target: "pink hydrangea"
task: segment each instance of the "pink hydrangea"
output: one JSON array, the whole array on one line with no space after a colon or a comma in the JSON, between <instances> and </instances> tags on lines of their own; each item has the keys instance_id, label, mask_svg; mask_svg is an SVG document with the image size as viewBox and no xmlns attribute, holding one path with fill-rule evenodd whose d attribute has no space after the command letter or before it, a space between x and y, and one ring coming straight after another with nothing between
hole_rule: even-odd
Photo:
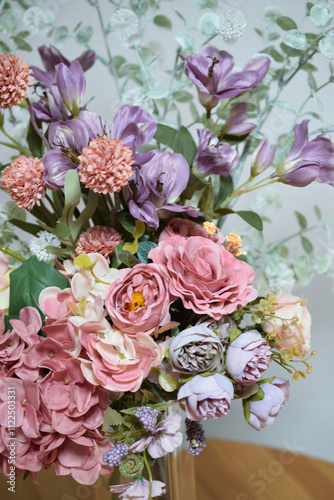
<instances>
[{"instance_id":1,"label":"pink hydrangea","mask_svg":"<svg viewBox=\"0 0 334 500\"><path fill-rule=\"evenodd\" d=\"M169 278L168 273L164 266L153 264L137 264L131 269L129 268L120 270L118 279L110 285L106 298L105 304L110 317L116 327L128 335L133 336L142 332L151 333L158 327L169 323L170 319L169 308L172 301L169 292Z\"/></svg>"},{"instance_id":2,"label":"pink hydrangea","mask_svg":"<svg viewBox=\"0 0 334 500\"><path fill-rule=\"evenodd\" d=\"M251 267L246 263L237 259L221 245L203 237L197 236L186 239L180 236L173 236L160 243L158 247L151 250L149 256L155 264L163 265L170 278L170 291L172 296L180 297L186 309L191 309L198 314L206 314L217 320L224 316L232 313L257 297L257 291L250 285L255 275Z\"/></svg>"}]
</instances>

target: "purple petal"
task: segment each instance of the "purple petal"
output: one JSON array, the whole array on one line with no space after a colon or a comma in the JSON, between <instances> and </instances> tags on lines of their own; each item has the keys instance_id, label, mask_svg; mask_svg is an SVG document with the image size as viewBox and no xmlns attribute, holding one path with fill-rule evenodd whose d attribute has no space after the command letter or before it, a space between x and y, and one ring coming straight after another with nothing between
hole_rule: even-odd
<instances>
[{"instance_id":1,"label":"purple petal","mask_svg":"<svg viewBox=\"0 0 334 500\"><path fill-rule=\"evenodd\" d=\"M140 220L150 227L159 228L159 219L154 206L151 202L147 201L141 202L143 203L137 204L133 199L129 203L129 210L131 214L135 219Z\"/></svg>"},{"instance_id":2,"label":"purple petal","mask_svg":"<svg viewBox=\"0 0 334 500\"><path fill-rule=\"evenodd\" d=\"M112 128L112 137L123 141L126 137L123 133L130 124L135 124L137 128L131 128L131 134L135 133L136 141L136 150L151 140L156 132L157 125L153 116L138 106L125 105L118 110L114 118Z\"/></svg>"},{"instance_id":3,"label":"purple petal","mask_svg":"<svg viewBox=\"0 0 334 500\"><path fill-rule=\"evenodd\" d=\"M257 73L257 83L258 83L264 78L268 71L270 66L270 60L268 57L264 56L260 56L253 59L247 63L243 69L243 71L247 71L249 70L253 71Z\"/></svg>"},{"instance_id":4,"label":"purple petal","mask_svg":"<svg viewBox=\"0 0 334 500\"><path fill-rule=\"evenodd\" d=\"M84 124L88 132L89 136L89 140L105 135L109 136L109 132L107 129L105 121L101 117L95 113L91 112L87 110L80 110L78 117L78 120Z\"/></svg>"},{"instance_id":5,"label":"purple petal","mask_svg":"<svg viewBox=\"0 0 334 500\"><path fill-rule=\"evenodd\" d=\"M251 71L243 71L239 73L234 73L229 76L224 82L223 87L216 91L215 95L220 98L233 98L239 95L243 92L253 89L257 84L257 76L255 72Z\"/></svg>"},{"instance_id":6,"label":"purple petal","mask_svg":"<svg viewBox=\"0 0 334 500\"><path fill-rule=\"evenodd\" d=\"M95 52L92 50L87 50L86 52L77 58L76 59L80 64L84 72L85 71L86 71L92 67L95 62L97 57L96 56Z\"/></svg>"},{"instance_id":7,"label":"purple petal","mask_svg":"<svg viewBox=\"0 0 334 500\"><path fill-rule=\"evenodd\" d=\"M301 161L295 165L293 170L281 176L281 178L288 180L288 184L293 186L300 187L304 187L308 185L317 179L319 173L320 167L319 163L314 163L306 161Z\"/></svg>"},{"instance_id":8,"label":"purple petal","mask_svg":"<svg viewBox=\"0 0 334 500\"><path fill-rule=\"evenodd\" d=\"M77 87L80 97L85 93L86 87L86 82L84 72L82 67L79 61L75 59L71 64L69 68L72 74L73 75L77 85Z\"/></svg>"},{"instance_id":9,"label":"purple petal","mask_svg":"<svg viewBox=\"0 0 334 500\"><path fill-rule=\"evenodd\" d=\"M43 164L45 168L45 173L44 178L46 183L51 187L57 189L64 186L66 172L71 169L75 169L77 167L60 151L52 150L47 152L46 152L43 158Z\"/></svg>"},{"instance_id":10,"label":"purple petal","mask_svg":"<svg viewBox=\"0 0 334 500\"><path fill-rule=\"evenodd\" d=\"M162 207L158 210L159 216L162 218L167 218L171 216L174 216L175 213L184 213L193 218L202 217L204 217L204 215L192 206L181 206L176 204L170 203L168 203Z\"/></svg>"},{"instance_id":11,"label":"purple petal","mask_svg":"<svg viewBox=\"0 0 334 500\"><path fill-rule=\"evenodd\" d=\"M88 144L89 142L89 134L87 129L84 123L77 119L72 119L65 122L59 122L52 124L49 130L49 141L51 145L55 148L67 148L79 155Z\"/></svg>"},{"instance_id":12,"label":"purple petal","mask_svg":"<svg viewBox=\"0 0 334 500\"><path fill-rule=\"evenodd\" d=\"M301 123L295 125L294 130L295 139L294 143L291 148L287 159L288 161L296 159L300 156L303 149L308 143L309 140L308 135L308 126L309 120L305 120Z\"/></svg>"}]
</instances>

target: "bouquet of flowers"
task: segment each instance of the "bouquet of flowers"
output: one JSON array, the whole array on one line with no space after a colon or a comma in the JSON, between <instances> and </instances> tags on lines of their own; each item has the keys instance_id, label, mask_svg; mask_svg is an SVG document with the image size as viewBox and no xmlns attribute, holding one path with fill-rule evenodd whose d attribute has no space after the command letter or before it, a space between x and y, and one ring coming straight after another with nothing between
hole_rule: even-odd
<instances>
[{"instance_id":1,"label":"bouquet of flowers","mask_svg":"<svg viewBox=\"0 0 334 500\"><path fill-rule=\"evenodd\" d=\"M273 147L258 131L272 103L268 98L268 74L280 90L310 59L328 40L323 25L319 36L306 37L294 27L286 16L276 16L275 21L285 32L282 53L271 47L249 61L241 71L233 71L233 56L206 43L194 54L180 41L174 74L196 87L204 115L196 114L198 141L186 126L171 127L162 116L169 100L151 92L152 110L126 103L117 110L111 125L83 104L86 82L84 72L94 64L97 55L90 49L71 63L56 47L39 47L45 70L30 66L17 56L4 52L0 57L0 84L1 130L8 138L6 145L19 151L1 171L1 187L13 199L2 208L3 226L0 259L0 470L10 479L27 471L36 482L37 472L54 464L57 475L71 474L80 484L93 484L100 475L109 475L115 467L130 481L109 488L122 499L151 499L165 494L165 485L151 475L154 461L174 451L182 442L181 424L183 411L190 455L198 455L206 445L202 421L226 416L234 399L241 399L246 422L257 430L270 426L289 398L289 380L264 373L273 361L298 379L313 371L308 360L317 353L310 348L310 317L305 300L276 289L259 294L252 284L256 272L239 234L220 231L234 213L259 233L263 228L262 216L250 210L233 210L238 196L274 183L303 187L314 181L334 185L334 144L323 133L309 141L307 119L296 123L284 146ZM25 142L19 143L3 128L15 105L30 116ZM31 234L30 246L15 246L14 226ZM324 23L326 8L310 5L307 14ZM248 155L253 154L247 181L237 184ZM261 118L258 128L248 115L253 104ZM275 57L282 60L282 67L272 64ZM25 220L25 210L30 211L32 221ZM35 89L31 99L26 95L29 89ZM187 91L171 88L170 94ZM306 252L310 242L303 235ZM15 437L14 450L7 444Z\"/></svg>"}]
</instances>

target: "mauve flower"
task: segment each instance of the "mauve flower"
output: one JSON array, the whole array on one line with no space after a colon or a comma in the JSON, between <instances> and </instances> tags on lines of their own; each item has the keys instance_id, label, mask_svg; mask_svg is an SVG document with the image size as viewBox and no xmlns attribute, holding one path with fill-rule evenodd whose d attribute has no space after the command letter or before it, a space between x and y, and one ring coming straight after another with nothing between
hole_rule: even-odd
<instances>
[{"instance_id":1,"label":"mauve flower","mask_svg":"<svg viewBox=\"0 0 334 500\"><path fill-rule=\"evenodd\" d=\"M278 334L275 347L279 349L293 349L296 355L303 356L310 350L311 324L311 316L306 307L307 301L295 296L289 294L277 293L277 299L278 305L276 309L277 318L265 318L261 325L262 330L268 335L274 332Z\"/></svg>"},{"instance_id":2,"label":"mauve flower","mask_svg":"<svg viewBox=\"0 0 334 500\"><path fill-rule=\"evenodd\" d=\"M38 48L44 66L47 72L41 70L35 66L31 66L34 78L38 80L44 88L51 87L56 81L56 66L62 63L69 68L71 63L56 47L52 46L48 47L44 45ZM79 62L83 70L86 71L93 65L96 59L96 56L94 50L87 50L86 52L74 60Z\"/></svg>"},{"instance_id":3,"label":"mauve flower","mask_svg":"<svg viewBox=\"0 0 334 500\"><path fill-rule=\"evenodd\" d=\"M161 233L159 237L159 242L163 241L169 237L174 236L181 236L186 239L192 236L200 236L205 238L209 238L213 241L222 245L225 241L225 236L219 231L213 234L209 234L202 225L198 224L193 221L177 217L173 217L167 224Z\"/></svg>"},{"instance_id":4,"label":"mauve flower","mask_svg":"<svg viewBox=\"0 0 334 500\"><path fill-rule=\"evenodd\" d=\"M223 134L235 136L242 136L248 134L257 127L252 123L244 123L248 117L247 110L247 102L240 102L233 106L230 111L228 118L225 123L222 129Z\"/></svg>"},{"instance_id":5,"label":"mauve flower","mask_svg":"<svg viewBox=\"0 0 334 500\"><path fill-rule=\"evenodd\" d=\"M40 206L40 201L45 193L45 184L44 175L45 169L43 163L37 158L21 155L2 171L1 178L1 187L7 192L20 208L24 208L31 210L36 204Z\"/></svg>"},{"instance_id":6,"label":"mauve flower","mask_svg":"<svg viewBox=\"0 0 334 500\"><path fill-rule=\"evenodd\" d=\"M291 148L288 156L285 161L277 167L277 175L284 181L293 186L300 187L304 187L314 181L334 185L334 144L328 139L320 135L310 142L308 136L308 124L309 120L305 120L294 127L295 141Z\"/></svg>"},{"instance_id":7,"label":"mauve flower","mask_svg":"<svg viewBox=\"0 0 334 500\"><path fill-rule=\"evenodd\" d=\"M232 342L227 350L226 357L226 369L231 378L242 385L250 385L260 378L263 372L268 368L270 360L271 352L270 346L268 341L262 338L261 334L255 330L251 330L241 334Z\"/></svg>"},{"instance_id":8,"label":"mauve flower","mask_svg":"<svg viewBox=\"0 0 334 500\"><path fill-rule=\"evenodd\" d=\"M8 54L4 52L4 53L0 55L0 86L1 90L0 97L0 108L5 109L21 103L22 99L27 97L28 86L33 84L33 78L31 75L30 64L24 63L22 59L14 55Z\"/></svg>"},{"instance_id":9,"label":"mauve flower","mask_svg":"<svg viewBox=\"0 0 334 500\"><path fill-rule=\"evenodd\" d=\"M285 404L289 397L289 381L285 379L276 377L272 382L261 384L261 388L264 392L264 399L257 401L249 401L251 414L248 423L255 429L259 431L261 428L265 428L272 425L280 410Z\"/></svg>"},{"instance_id":10,"label":"mauve flower","mask_svg":"<svg viewBox=\"0 0 334 500\"><path fill-rule=\"evenodd\" d=\"M93 227L89 227L86 232L82 233L79 239L75 250L77 255L82 254L94 253L98 253L107 259L111 255L112 255L115 248L117 246L123 242L122 236L114 229L109 227L101 226L98 225Z\"/></svg>"},{"instance_id":11,"label":"mauve flower","mask_svg":"<svg viewBox=\"0 0 334 500\"><path fill-rule=\"evenodd\" d=\"M264 139L259 145L253 154L252 160L251 175L254 177L258 175L268 168L272 163L275 155L276 147L270 148L270 144L268 140Z\"/></svg>"},{"instance_id":12,"label":"mauve flower","mask_svg":"<svg viewBox=\"0 0 334 500\"><path fill-rule=\"evenodd\" d=\"M74 60L68 68L63 62L56 66L56 81L59 92L65 105L74 117L77 117L80 107L82 98L86 88L86 83L84 73L80 63Z\"/></svg>"},{"instance_id":13,"label":"mauve flower","mask_svg":"<svg viewBox=\"0 0 334 500\"><path fill-rule=\"evenodd\" d=\"M121 269L119 273L119 278L111 284L106 297L105 304L109 315L115 326L123 332L135 337L137 333L144 332L150 334L159 326L167 324L170 320L169 308L172 301L169 291L169 280L168 271L162 266L154 264L137 264L133 268Z\"/></svg>"},{"instance_id":14,"label":"mauve flower","mask_svg":"<svg viewBox=\"0 0 334 500\"><path fill-rule=\"evenodd\" d=\"M135 453L141 453L146 447L152 458L156 459L164 456L172 452L182 444L183 436L179 430L181 426L182 418L180 414L175 412L166 417L166 418L157 424L154 431L138 441L131 446L130 450Z\"/></svg>"},{"instance_id":15,"label":"mauve flower","mask_svg":"<svg viewBox=\"0 0 334 500\"><path fill-rule=\"evenodd\" d=\"M234 393L233 385L231 381L223 375L217 373L211 376L204 377L197 375L181 387L177 397L178 401L184 404L186 410L187 418L196 421L219 418L229 412Z\"/></svg>"},{"instance_id":16,"label":"mauve flower","mask_svg":"<svg viewBox=\"0 0 334 500\"><path fill-rule=\"evenodd\" d=\"M117 493L122 500L149 500L150 492L150 482L144 478L135 480L129 484L115 485L110 486L109 488L112 493ZM151 497L154 498L162 495L166 493L165 484L160 481L152 480L152 486Z\"/></svg>"},{"instance_id":17,"label":"mauve flower","mask_svg":"<svg viewBox=\"0 0 334 500\"><path fill-rule=\"evenodd\" d=\"M157 127L154 117L149 113L138 106L123 105L116 113L114 117L112 126L111 137L123 141L124 146L128 146L134 153L141 147L149 142L154 137Z\"/></svg>"},{"instance_id":18,"label":"mauve flower","mask_svg":"<svg viewBox=\"0 0 334 500\"><path fill-rule=\"evenodd\" d=\"M270 61L267 57L261 56L252 60L245 66L241 72L232 73L234 62L233 57L228 53L224 51L219 51L209 45L204 45L200 52L191 56L184 60L185 72L187 75L197 87L201 104L209 111L216 106L221 98L233 98L244 92L255 88L264 77L269 69Z\"/></svg>"},{"instance_id":19,"label":"mauve flower","mask_svg":"<svg viewBox=\"0 0 334 500\"><path fill-rule=\"evenodd\" d=\"M224 176L228 176L237 165L239 160L239 157L236 150L231 147L228 143L223 142L219 142L219 138L215 137L214 133L208 130L197 130L199 138L199 148L194 160L194 164L198 173L204 177L214 174Z\"/></svg>"},{"instance_id":20,"label":"mauve flower","mask_svg":"<svg viewBox=\"0 0 334 500\"><path fill-rule=\"evenodd\" d=\"M164 266L170 278L170 294L175 297L180 297L186 309L191 309L198 314L206 314L217 320L224 316L237 310L256 298L258 292L250 285L254 277L254 272L248 264L237 259L221 245L209 239L198 237L183 238L178 236L168 238L150 251L149 257L153 262Z\"/></svg>"},{"instance_id":21,"label":"mauve flower","mask_svg":"<svg viewBox=\"0 0 334 500\"><path fill-rule=\"evenodd\" d=\"M79 176L82 183L90 189L100 194L106 194L120 191L122 187L126 185L133 172L131 165L135 162L132 158L132 152L127 146L123 146L122 140L110 140L108 137L104 136L92 140L79 157Z\"/></svg>"},{"instance_id":22,"label":"mauve flower","mask_svg":"<svg viewBox=\"0 0 334 500\"><path fill-rule=\"evenodd\" d=\"M172 369L180 373L198 373L217 370L222 367L224 348L217 335L208 327L208 323L202 323L186 329L173 338L169 350L169 358Z\"/></svg>"}]
</instances>

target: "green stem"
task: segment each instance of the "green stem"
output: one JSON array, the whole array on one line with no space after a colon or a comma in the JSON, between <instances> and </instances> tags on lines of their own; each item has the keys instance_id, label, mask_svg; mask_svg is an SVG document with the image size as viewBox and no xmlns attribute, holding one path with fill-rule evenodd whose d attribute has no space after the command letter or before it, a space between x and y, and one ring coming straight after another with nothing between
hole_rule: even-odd
<instances>
[{"instance_id":1,"label":"green stem","mask_svg":"<svg viewBox=\"0 0 334 500\"><path fill-rule=\"evenodd\" d=\"M28 106L28 110L30 115L31 123L38 136L41 138L42 142L44 142L45 145L47 150L49 150L51 149L49 144L48 141L44 135L42 130L40 129L39 128L36 122L34 110L33 111L32 105L29 99L29 98L24 99L26 100Z\"/></svg>"},{"instance_id":2,"label":"green stem","mask_svg":"<svg viewBox=\"0 0 334 500\"><path fill-rule=\"evenodd\" d=\"M4 129L5 128L0 128L1 132L9 139L11 140L13 144L8 143L4 142L0 142L2 145L9 147L13 149L16 149L21 153L26 156L30 156L31 154L30 150L26 149L28 148L23 147L8 134Z\"/></svg>"},{"instance_id":3,"label":"green stem","mask_svg":"<svg viewBox=\"0 0 334 500\"><path fill-rule=\"evenodd\" d=\"M148 473L150 485L149 494L149 499L147 500L152 500L152 495L151 497L152 491L153 480L151 471L150 467L148 463L146 452L146 450L144 450L143 453L144 462Z\"/></svg>"},{"instance_id":4,"label":"green stem","mask_svg":"<svg viewBox=\"0 0 334 500\"><path fill-rule=\"evenodd\" d=\"M0 250L4 253L9 255L22 263L26 261L27 260L20 255L4 246L0 245Z\"/></svg>"},{"instance_id":5,"label":"green stem","mask_svg":"<svg viewBox=\"0 0 334 500\"><path fill-rule=\"evenodd\" d=\"M218 123L222 117L222 116L224 112L227 108L231 101L231 99L229 99L226 104L225 104L217 117L216 121L213 128L213 131L215 131L218 124Z\"/></svg>"}]
</instances>

